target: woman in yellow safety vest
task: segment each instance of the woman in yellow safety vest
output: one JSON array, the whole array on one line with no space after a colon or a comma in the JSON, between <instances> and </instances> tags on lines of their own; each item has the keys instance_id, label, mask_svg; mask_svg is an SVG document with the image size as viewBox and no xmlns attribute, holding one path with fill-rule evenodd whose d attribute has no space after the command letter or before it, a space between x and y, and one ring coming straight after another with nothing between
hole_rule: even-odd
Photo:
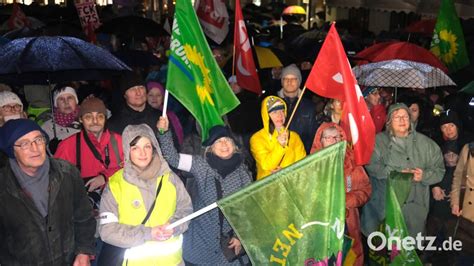
<instances>
[{"instance_id":1,"label":"woman in yellow safety vest","mask_svg":"<svg viewBox=\"0 0 474 266\"><path fill-rule=\"evenodd\" d=\"M102 197L100 206L99 231L102 240L108 244L124 248L126 248L122 265L184 265L182 257L182 234L187 230L188 222L171 229L166 229L167 225L192 213L192 207L191 200L180 178L170 170L167 162L163 159L159 145L151 128L144 124L127 126L123 132L124 168L118 171L111 177ZM110 265L101 255L98 263L105 265ZM149 217L145 218L150 211Z\"/></svg>"}]
</instances>

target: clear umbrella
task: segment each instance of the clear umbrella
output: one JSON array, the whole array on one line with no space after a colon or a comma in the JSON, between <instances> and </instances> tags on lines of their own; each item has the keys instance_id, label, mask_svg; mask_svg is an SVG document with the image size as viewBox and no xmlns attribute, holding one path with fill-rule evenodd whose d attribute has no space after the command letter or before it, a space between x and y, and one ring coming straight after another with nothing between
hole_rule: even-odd
<instances>
[{"instance_id":1,"label":"clear umbrella","mask_svg":"<svg viewBox=\"0 0 474 266\"><path fill-rule=\"evenodd\" d=\"M453 86L457 85L451 80L451 78L438 68L422 63L405 60L400 60L391 60L357 66L353 68L353 72L358 81L359 85L370 86L405 88L414 88L421 89L444 86Z\"/></svg>"}]
</instances>

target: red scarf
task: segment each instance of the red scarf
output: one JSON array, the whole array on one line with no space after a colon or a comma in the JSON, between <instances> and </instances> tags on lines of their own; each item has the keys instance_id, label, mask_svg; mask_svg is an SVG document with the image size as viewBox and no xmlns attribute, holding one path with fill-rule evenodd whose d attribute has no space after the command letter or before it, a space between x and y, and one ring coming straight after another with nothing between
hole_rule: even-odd
<instances>
[{"instance_id":1,"label":"red scarf","mask_svg":"<svg viewBox=\"0 0 474 266\"><path fill-rule=\"evenodd\" d=\"M54 116L54 122L59 125L65 127L69 126L70 125L78 119L80 109L78 105L75 110L72 112L68 114L64 114L60 112L59 112L57 108L55 108L53 112Z\"/></svg>"}]
</instances>

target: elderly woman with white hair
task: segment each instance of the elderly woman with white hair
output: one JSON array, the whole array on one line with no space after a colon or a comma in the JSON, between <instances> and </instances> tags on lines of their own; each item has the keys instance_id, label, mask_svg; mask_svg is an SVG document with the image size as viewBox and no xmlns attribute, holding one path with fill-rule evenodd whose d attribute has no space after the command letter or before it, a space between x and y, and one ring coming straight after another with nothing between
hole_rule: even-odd
<instances>
[{"instance_id":1,"label":"elderly woman with white hair","mask_svg":"<svg viewBox=\"0 0 474 266\"><path fill-rule=\"evenodd\" d=\"M410 192L405 202L401 207L409 234L414 237L419 233L423 233L429 208L430 186L441 181L445 171L442 153L437 144L429 138L415 130L410 121L409 109L405 104L397 103L389 107L385 131L377 134L375 148L370 161L366 168L372 184L372 196L370 200L362 209L362 233L366 236L377 230L380 224L385 217L385 196L387 179L392 171L412 173Z\"/></svg>"},{"instance_id":2,"label":"elderly woman with white hair","mask_svg":"<svg viewBox=\"0 0 474 266\"><path fill-rule=\"evenodd\" d=\"M53 96L53 105L54 103L53 112L54 119L55 120L51 119L45 122L42 126L43 129L48 135L51 140L55 138L58 140L62 140L72 135L77 133L81 131L81 126L79 120L79 104L77 95L75 90L71 87L66 86L55 89ZM55 149L52 152L54 153Z\"/></svg>"}]
</instances>

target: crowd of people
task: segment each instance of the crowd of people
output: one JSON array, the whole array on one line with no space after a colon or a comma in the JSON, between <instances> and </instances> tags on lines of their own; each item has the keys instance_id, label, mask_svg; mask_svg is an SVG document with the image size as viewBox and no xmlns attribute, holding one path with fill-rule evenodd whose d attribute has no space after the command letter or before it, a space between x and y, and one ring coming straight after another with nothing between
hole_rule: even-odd
<instances>
[{"instance_id":1,"label":"crowd of people","mask_svg":"<svg viewBox=\"0 0 474 266\"><path fill-rule=\"evenodd\" d=\"M247 265L249 261L241 242L218 208L172 229L168 225L212 203L276 172L302 159L307 155L347 139L348 134L340 125L343 103L333 99L325 99L309 92L301 96L304 78L298 65L291 64L273 71L265 93L261 96L253 94L240 87L233 76L229 78L230 87L242 103L224 118L225 124L212 127L206 140L201 140L200 128L190 114L171 96L165 116L163 112L164 84L147 73L129 73L116 82L112 97L104 97L103 91L84 96L82 92L95 84L84 82L56 85L53 91L42 90L47 97L51 92L52 105L50 114L38 116L28 111L36 107L28 90L3 85L0 94L0 183L4 189L0 193L0 239L0 265L32 264L51 265L116 265L123 262L131 265ZM392 88L367 87L362 91L376 128L376 143L370 162L364 166L356 165L350 141L347 146L344 162L346 201L346 233L354 239L355 265L363 265L368 262L366 239L372 232L377 231L386 214L384 205L387 180L393 170L411 175L411 185L408 197L401 207L409 235L415 236L419 233L436 236L439 242L452 236L454 228L468 236L463 241L463 250L459 253L418 251L423 260L438 266L457 262L474 263L474 209L474 140L469 131L472 127L472 112L459 104L461 96L449 89L427 90L404 90L396 99ZM435 103L443 107L439 116L432 115ZM236 255L230 260L221 243L224 239L224 246Z\"/></svg>"}]
</instances>

